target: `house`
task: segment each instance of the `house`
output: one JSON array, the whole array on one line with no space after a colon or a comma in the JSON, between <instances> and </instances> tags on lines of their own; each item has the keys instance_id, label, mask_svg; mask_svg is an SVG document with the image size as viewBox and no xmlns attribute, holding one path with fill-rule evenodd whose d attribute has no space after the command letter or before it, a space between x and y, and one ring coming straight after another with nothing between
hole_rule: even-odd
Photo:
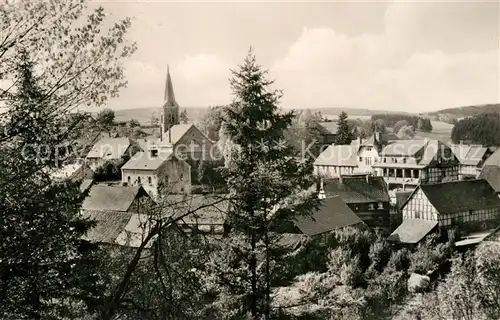
<instances>
[{"instance_id":1,"label":"house","mask_svg":"<svg viewBox=\"0 0 500 320\"><path fill-rule=\"evenodd\" d=\"M361 225L364 224L363 222L350 208L340 197L330 197L325 199L321 200L320 208L311 215L313 216L301 216L296 218L295 224L302 233L308 236L313 236L347 226Z\"/></svg>"},{"instance_id":2,"label":"house","mask_svg":"<svg viewBox=\"0 0 500 320\"><path fill-rule=\"evenodd\" d=\"M229 232L229 224L227 218L227 214L230 207L229 201L224 195L202 194L187 194L183 195L168 195L164 200L166 201L162 204L164 216L169 216L177 220L176 223L180 229L188 233L195 231L206 234L210 234L216 237L225 237Z\"/></svg>"},{"instance_id":3,"label":"house","mask_svg":"<svg viewBox=\"0 0 500 320\"><path fill-rule=\"evenodd\" d=\"M179 159L170 151L159 151L155 149L151 149L146 152L138 152L128 161L121 167L121 176L123 185L132 186L142 186L154 198L158 196L158 189L161 184L165 184L169 193L191 193L191 166L184 161Z\"/></svg>"},{"instance_id":4,"label":"house","mask_svg":"<svg viewBox=\"0 0 500 320\"><path fill-rule=\"evenodd\" d=\"M95 143L85 159L86 164L93 170L107 162L107 161L111 161L117 164L121 164L131 158L140 148L128 138L101 138Z\"/></svg>"},{"instance_id":5,"label":"house","mask_svg":"<svg viewBox=\"0 0 500 320\"><path fill-rule=\"evenodd\" d=\"M132 235L133 244L130 241L131 237L130 232L139 228L137 225L135 229L130 226L136 225L139 219L144 217L140 213L147 204L152 203L146 191L140 187L109 186L104 184L98 184L91 187L88 195L82 203L82 215L87 218L96 222L96 225L87 232L83 239L91 242L132 246L137 244L138 236L142 237L145 233L143 232L139 235ZM140 226L145 227L144 221Z\"/></svg>"},{"instance_id":6,"label":"house","mask_svg":"<svg viewBox=\"0 0 500 320\"><path fill-rule=\"evenodd\" d=\"M318 136L322 138L322 141L319 142L323 145L329 145L334 144L336 136L338 129L338 123L336 122L331 121L327 122L321 122L317 123L316 129L318 130Z\"/></svg>"},{"instance_id":7,"label":"house","mask_svg":"<svg viewBox=\"0 0 500 320\"><path fill-rule=\"evenodd\" d=\"M383 176L390 189L403 187L403 189L407 187L414 188L421 183L437 183L448 180L457 180L459 164L458 160L453 153L450 147L438 140L400 140L390 142L383 147L380 152L380 156L372 166L376 176Z\"/></svg>"},{"instance_id":8,"label":"house","mask_svg":"<svg viewBox=\"0 0 500 320\"><path fill-rule=\"evenodd\" d=\"M194 160L220 160L221 156L218 150L216 143L212 141L205 135L193 124L180 124L180 108L175 98L172 80L167 66L167 76L164 96L164 100L160 122L160 138L157 144L160 145L160 151L171 151L179 158L184 159L184 157Z\"/></svg>"},{"instance_id":9,"label":"house","mask_svg":"<svg viewBox=\"0 0 500 320\"><path fill-rule=\"evenodd\" d=\"M420 184L413 192L407 200L402 209L403 223L389 236L388 240L403 243L416 244L431 232L437 231L443 236L453 241L458 240L464 234L487 229L497 226L500 215L500 199L486 180L477 179L431 184Z\"/></svg>"},{"instance_id":10,"label":"house","mask_svg":"<svg viewBox=\"0 0 500 320\"><path fill-rule=\"evenodd\" d=\"M484 164L488 158L491 154L489 148L478 145L455 144L450 146L454 155L456 156L459 162L459 179L470 178L476 179L479 175Z\"/></svg>"},{"instance_id":11,"label":"house","mask_svg":"<svg viewBox=\"0 0 500 320\"><path fill-rule=\"evenodd\" d=\"M478 178L487 180L496 192L500 195L500 149L496 149L488 158L485 162L481 171Z\"/></svg>"},{"instance_id":12,"label":"house","mask_svg":"<svg viewBox=\"0 0 500 320\"><path fill-rule=\"evenodd\" d=\"M314 171L316 175L329 178L336 177L342 175L364 173L373 173L372 166L378 161L380 152L385 144L394 140L387 140L387 136L376 131L372 136L367 139L358 138L352 141L350 145L331 145L321 153L314 163Z\"/></svg>"},{"instance_id":13,"label":"house","mask_svg":"<svg viewBox=\"0 0 500 320\"><path fill-rule=\"evenodd\" d=\"M390 230L390 200L386 183L382 177L376 177L368 174L344 176L341 175L339 178L327 179L323 179L322 186L320 181L319 191L327 198L337 196L345 202L349 207L364 223L370 227L383 229L387 231Z\"/></svg>"}]
</instances>

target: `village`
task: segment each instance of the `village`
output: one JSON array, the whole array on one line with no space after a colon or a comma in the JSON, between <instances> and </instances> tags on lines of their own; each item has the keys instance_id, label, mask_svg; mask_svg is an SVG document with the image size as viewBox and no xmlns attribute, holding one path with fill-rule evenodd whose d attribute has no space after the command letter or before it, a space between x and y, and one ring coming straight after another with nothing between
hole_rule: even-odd
<instances>
[{"instance_id":1,"label":"village","mask_svg":"<svg viewBox=\"0 0 500 320\"><path fill-rule=\"evenodd\" d=\"M297 220L295 231L306 236L312 236L338 228L360 224L383 231L388 240L396 244L415 246L428 235L438 234L443 241L451 241L456 247L477 245L497 231L500 212L500 148L464 144L449 144L436 140L400 140L396 135L375 133L367 139L357 138L347 145L334 145L338 125L331 122L319 122L320 129L327 146L314 161L314 174L318 183L313 187L324 205L310 217ZM83 179L80 191L89 193L82 206L83 212L93 212L88 216L100 222L92 234L93 240L125 245L123 234L135 230L137 238L144 237L135 215L133 203L141 197L182 199L190 207L209 205L198 212L188 215L178 222L185 227L194 228L222 236L231 229L226 216L229 201L210 206L215 194L194 190L191 166L187 160L220 161L224 153L215 141L211 141L195 124L180 124L180 107L176 100L171 76L168 71L165 86L165 94L160 123L160 135L136 139L104 137L98 138L85 158L66 165L54 173L55 178ZM119 181L94 182L92 176L95 170L110 160L121 164ZM107 220L106 215L120 213L127 214L118 220ZM160 184L167 184L168 195L158 194ZM115 230L112 234L103 235L97 230Z\"/></svg>"},{"instance_id":2,"label":"village","mask_svg":"<svg viewBox=\"0 0 500 320\"><path fill-rule=\"evenodd\" d=\"M498 2L437 3L421 2L224 2L46 0L0 2L0 303L0 320L27 320L432 320L437 319L476 320L500 319L500 107L498 91Z\"/></svg>"}]
</instances>

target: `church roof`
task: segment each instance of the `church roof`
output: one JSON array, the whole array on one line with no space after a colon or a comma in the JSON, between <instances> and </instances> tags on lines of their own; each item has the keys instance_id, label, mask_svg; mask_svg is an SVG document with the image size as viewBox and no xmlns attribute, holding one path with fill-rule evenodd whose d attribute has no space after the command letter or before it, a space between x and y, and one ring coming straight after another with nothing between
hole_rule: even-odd
<instances>
[{"instance_id":1,"label":"church roof","mask_svg":"<svg viewBox=\"0 0 500 320\"><path fill-rule=\"evenodd\" d=\"M172 81L169 70L169 68L167 65L167 75L165 91L164 98L164 106L179 107L178 103L176 102L175 97Z\"/></svg>"}]
</instances>

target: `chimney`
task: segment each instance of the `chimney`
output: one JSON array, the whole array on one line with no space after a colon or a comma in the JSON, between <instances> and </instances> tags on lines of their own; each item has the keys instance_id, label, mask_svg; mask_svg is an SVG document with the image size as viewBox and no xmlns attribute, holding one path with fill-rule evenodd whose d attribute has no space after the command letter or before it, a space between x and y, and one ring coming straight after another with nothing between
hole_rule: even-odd
<instances>
[{"instance_id":1,"label":"chimney","mask_svg":"<svg viewBox=\"0 0 500 320\"><path fill-rule=\"evenodd\" d=\"M463 140L460 140L459 143L461 145L463 145Z\"/></svg>"},{"instance_id":2,"label":"chimney","mask_svg":"<svg viewBox=\"0 0 500 320\"><path fill-rule=\"evenodd\" d=\"M325 199L326 197L323 184L323 180L321 177L320 184L320 188L318 198L321 199Z\"/></svg>"}]
</instances>

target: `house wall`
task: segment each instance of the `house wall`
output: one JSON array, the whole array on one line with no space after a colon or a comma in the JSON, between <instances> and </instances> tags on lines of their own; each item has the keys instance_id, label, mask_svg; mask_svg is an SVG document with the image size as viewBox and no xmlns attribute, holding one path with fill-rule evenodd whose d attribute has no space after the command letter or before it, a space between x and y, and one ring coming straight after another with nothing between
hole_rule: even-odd
<instances>
[{"instance_id":1,"label":"house wall","mask_svg":"<svg viewBox=\"0 0 500 320\"><path fill-rule=\"evenodd\" d=\"M389 230L391 225L390 218L390 206L389 202L375 202L373 203L349 203L348 205L351 209L351 210L357 214L359 218L363 220L368 226L374 228L376 227L384 229Z\"/></svg>"},{"instance_id":2,"label":"house wall","mask_svg":"<svg viewBox=\"0 0 500 320\"><path fill-rule=\"evenodd\" d=\"M478 222L489 221L497 219L500 217L500 207L495 208L489 208L462 212L458 212L447 214L441 214L439 217L439 227L459 226L465 223L468 224L473 224L474 222Z\"/></svg>"},{"instance_id":3,"label":"house wall","mask_svg":"<svg viewBox=\"0 0 500 320\"><path fill-rule=\"evenodd\" d=\"M425 169L424 168L425 175L423 178L423 182L428 183L438 183L442 181L443 179L447 177L453 180L458 180L458 165L454 166L443 166L429 167Z\"/></svg>"},{"instance_id":4,"label":"house wall","mask_svg":"<svg viewBox=\"0 0 500 320\"><path fill-rule=\"evenodd\" d=\"M359 171L357 167L349 166L331 166L315 165L314 168L314 172L316 175L331 178L339 177L341 173L343 175L351 174Z\"/></svg>"},{"instance_id":5,"label":"house wall","mask_svg":"<svg viewBox=\"0 0 500 320\"><path fill-rule=\"evenodd\" d=\"M192 126L179 141L175 144L174 151L178 153L175 154L180 156L180 155L188 157L194 160L220 160L220 155L217 148L215 144L211 141L199 130L194 126Z\"/></svg>"},{"instance_id":6,"label":"house wall","mask_svg":"<svg viewBox=\"0 0 500 320\"><path fill-rule=\"evenodd\" d=\"M403 220L408 219L419 219L437 221L438 219L438 212L435 208L430 202L421 189L418 189L411 197L410 199L402 209L402 216Z\"/></svg>"},{"instance_id":7,"label":"house wall","mask_svg":"<svg viewBox=\"0 0 500 320\"><path fill-rule=\"evenodd\" d=\"M136 186L141 185L146 191L154 196L158 195L157 194L158 186L161 181L161 176L159 176L156 170L152 170L122 169L122 183L127 183L128 186ZM140 182L138 181L140 177Z\"/></svg>"},{"instance_id":8,"label":"house wall","mask_svg":"<svg viewBox=\"0 0 500 320\"><path fill-rule=\"evenodd\" d=\"M461 179L465 176L472 176L477 178L477 177L480 173L480 168L476 167L478 166L470 165L460 165L459 168L459 179Z\"/></svg>"},{"instance_id":9,"label":"house wall","mask_svg":"<svg viewBox=\"0 0 500 320\"><path fill-rule=\"evenodd\" d=\"M169 185L169 189L171 193L175 193L179 194L184 193L191 194L191 168L189 164L182 160L174 159L167 161L161 173L165 177L165 181L168 181Z\"/></svg>"},{"instance_id":10,"label":"house wall","mask_svg":"<svg viewBox=\"0 0 500 320\"><path fill-rule=\"evenodd\" d=\"M372 164L374 164L378 158L379 158L378 153L375 147L367 146L362 146L359 151L357 157L358 169L357 167L358 172L372 172Z\"/></svg>"}]
</instances>

